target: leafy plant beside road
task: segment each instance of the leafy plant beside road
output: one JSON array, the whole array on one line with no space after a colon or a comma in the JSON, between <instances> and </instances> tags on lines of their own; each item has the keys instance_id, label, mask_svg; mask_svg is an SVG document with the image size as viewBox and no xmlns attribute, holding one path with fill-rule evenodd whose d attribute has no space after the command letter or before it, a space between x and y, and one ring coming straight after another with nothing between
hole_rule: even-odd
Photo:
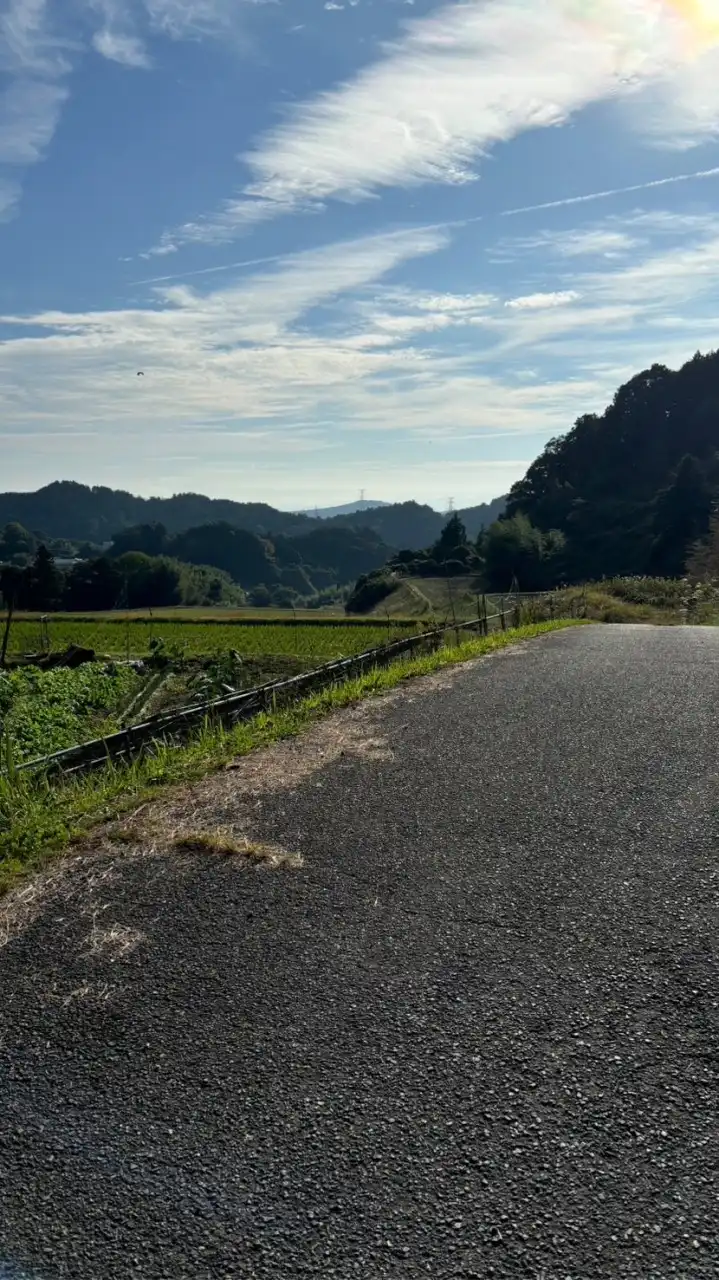
<instances>
[{"instance_id":1,"label":"leafy plant beside road","mask_svg":"<svg viewBox=\"0 0 719 1280\"><path fill-rule=\"evenodd\" d=\"M4 761L12 765L74 745L88 737L114 731L118 726L117 713L139 687L141 678L132 666L88 664L78 668L41 671L36 668L23 668L0 674L0 725L2 729Z\"/></svg>"}]
</instances>

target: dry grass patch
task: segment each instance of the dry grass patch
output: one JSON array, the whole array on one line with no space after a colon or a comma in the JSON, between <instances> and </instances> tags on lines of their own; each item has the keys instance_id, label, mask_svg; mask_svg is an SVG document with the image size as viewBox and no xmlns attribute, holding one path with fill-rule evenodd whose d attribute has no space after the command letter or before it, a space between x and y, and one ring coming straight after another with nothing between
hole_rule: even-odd
<instances>
[{"instance_id":1,"label":"dry grass patch","mask_svg":"<svg viewBox=\"0 0 719 1280\"><path fill-rule=\"evenodd\" d=\"M170 843L172 848L181 852L205 854L223 858L236 858L248 863L267 866L272 868L283 867L298 869L305 865L301 855L290 853L278 847L263 843L253 842L244 837L237 837L232 833L220 828L212 831L183 832L175 834Z\"/></svg>"},{"instance_id":2,"label":"dry grass patch","mask_svg":"<svg viewBox=\"0 0 719 1280\"><path fill-rule=\"evenodd\" d=\"M87 939L88 954L95 956L105 954L113 960L123 957L135 950L138 945L145 940L146 935L140 930L114 922L103 926L99 925L94 918L92 929Z\"/></svg>"}]
</instances>

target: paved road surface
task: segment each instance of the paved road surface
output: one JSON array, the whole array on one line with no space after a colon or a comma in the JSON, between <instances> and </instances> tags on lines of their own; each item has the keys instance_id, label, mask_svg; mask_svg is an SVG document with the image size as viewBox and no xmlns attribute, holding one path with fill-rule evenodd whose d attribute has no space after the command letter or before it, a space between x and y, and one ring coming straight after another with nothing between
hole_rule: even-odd
<instances>
[{"instance_id":1,"label":"paved road surface","mask_svg":"<svg viewBox=\"0 0 719 1280\"><path fill-rule=\"evenodd\" d=\"M703 1280L717 1276L717 798L719 782L719 629L596 628L567 631L471 666L364 711L365 750L327 751L327 763L289 786L242 798L242 772L219 779L218 815L230 817L229 780L252 817L254 834L304 854L304 870L240 870L230 862L160 856L110 865L102 857L76 897L48 892L44 912L0 952L0 1236L7 1275L34 1280L187 1277L481 1278ZM127 950L92 952L92 939L107 922L124 926Z\"/></svg>"}]
</instances>

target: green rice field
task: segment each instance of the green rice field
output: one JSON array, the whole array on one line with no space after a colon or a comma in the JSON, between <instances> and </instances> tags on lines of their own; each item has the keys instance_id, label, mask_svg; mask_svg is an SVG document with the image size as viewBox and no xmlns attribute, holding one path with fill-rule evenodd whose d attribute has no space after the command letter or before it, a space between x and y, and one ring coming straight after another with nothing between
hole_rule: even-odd
<instances>
[{"instance_id":1,"label":"green rice field","mask_svg":"<svg viewBox=\"0 0 719 1280\"><path fill-rule=\"evenodd\" d=\"M57 615L47 619L45 627L51 650L60 651L73 644L93 649L99 655L118 658L139 658L147 656L153 642L161 641L166 652L180 659L236 650L242 657L291 656L313 663L363 652L418 628L413 622L387 624L373 620L360 624L338 620L311 623L227 621L163 618L94 619ZM39 620L20 618L12 622L8 650L9 659L39 652L46 646Z\"/></svg>"}]
</instances>

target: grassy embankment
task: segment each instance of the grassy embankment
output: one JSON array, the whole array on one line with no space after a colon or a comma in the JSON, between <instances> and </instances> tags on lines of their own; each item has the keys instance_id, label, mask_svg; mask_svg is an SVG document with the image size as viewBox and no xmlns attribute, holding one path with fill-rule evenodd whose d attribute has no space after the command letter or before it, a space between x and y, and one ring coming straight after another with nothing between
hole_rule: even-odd
<instances>
[{"instance_id":1,"label":"grassy embankment","mask_svg":"<svg viewBox=\"0 0 719 1280\"><path fill-rule=\"evenodd\" d=\"M719 622L719 591L711 585L690 586L685 580L622 577L609 579L556 590L542 600L523 602L523 615L526 620L537 621L574 614L605 623L649 623L657 625L677 625L687 622L713 626ZM482 589L480 580L469 575L455 578L409 578L401 581L395 591L372 610L372 617L390 619L411 614L428 622L434 619L466 620L476 615ZM499 608L502 597L495 592L487 595L490 611Z\"/></svg>"},{"instance_id":2,"label":"grassy embankment","mask_svg":"<svg viewBox=\"0 0 719 1280\"><path fill-rule=\"evenodd\" d=\"M271 714L263 714L230 730L208 723L203 731L181 747L158 744L156 752L128 765L110 765L99 772L75 780L49 779L15 772L11 767L0 777L0 892L8 888L23 874L42 865L47 856L85 835L93 827L112 820L157 793L157 788L189 782L222 767L230 760L273 742L297 734L333 710L388 691L407 679L428 674L568 625L567 621L535 623L446 647L425 656L410 658L338 685Z\"/></svg>"}]
</instances>

